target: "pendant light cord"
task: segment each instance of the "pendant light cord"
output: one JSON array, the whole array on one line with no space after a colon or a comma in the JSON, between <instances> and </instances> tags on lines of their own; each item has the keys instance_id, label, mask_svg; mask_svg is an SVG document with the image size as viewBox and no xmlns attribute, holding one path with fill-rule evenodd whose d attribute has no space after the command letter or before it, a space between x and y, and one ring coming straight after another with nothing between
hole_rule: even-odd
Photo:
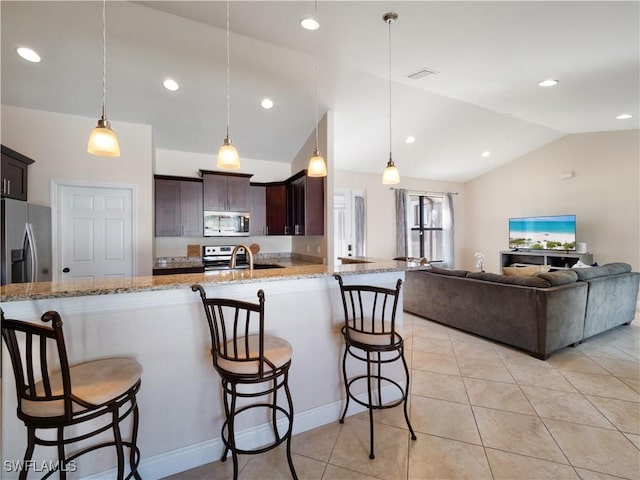
<instances>
[{"instance_id":1,"label":"pendant light cord","mask_svg":"<svg viewBox=\"0 0 640 480\"><path fill-rule=\"evenodd\" d=\"M390 152L389 159L392 163L392 103L391 96L392 98L391 79L391 27L392 19L387 20L388 26L388 38L389 48L388 59L389 81L389 148Z\"/></svg>"},{"instance_id":2,"label":"pendant light cord","mask_svg":"<svg viewBox=\"0 0 640 480\"><path fill-rule=\"evenodd\" d=\"M315 148L316 152L319 152L318 145L318 78L318 28L314 32L314 52L315 56L314 71L314 87L315 109L315 114L314 118L315 122ZM314 0L314 16L316 21L318 21L317 14L317 0Z\"/></svg>"},{"instance_id":3,"label":"pendant light cord","mask_svg":"<svg viewBox=\"0 0 640 480\"><path fill-rule=\"evenodd\" d=\"M229 34L230 26L230 11L229 0L227 0L226 5L226 43L227 65L227 122L226 133L227 139L229 136L230 112L230 46Z\"/></svg>"},{"instance_id":4,"label":"pendant light cord","mask_svg":"<svg viewBox=\"0 0 640 480\"><path fill-rule=\"evenodd\" d=\"M102 116L103 120L106 119L106 0L103 0L102 17L103 31L102 29L103 51L103 65L102 88Z\"/></svg>"}]
</instances>

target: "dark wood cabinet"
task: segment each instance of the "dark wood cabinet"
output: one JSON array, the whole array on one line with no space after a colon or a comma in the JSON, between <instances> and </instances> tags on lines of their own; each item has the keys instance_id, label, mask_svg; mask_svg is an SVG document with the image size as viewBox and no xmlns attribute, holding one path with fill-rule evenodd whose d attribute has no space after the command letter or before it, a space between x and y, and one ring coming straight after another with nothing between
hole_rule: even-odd
<instances>
[{"instance_id":1,"label":"dark wood cabinet","mask_svg":"<svg viewBox=\"0 0 640 480\"><path fill-rule=\"evenodd\" d=\"M267 235L266 210L266 187L261 185L252 185L250 187L251 202L250 200L250 236L262 236Z\"/></svg>"},{"instance_id":2,"label":"dark wood cabinet","mask_svg":"<svg viewBox=\"0 0 640 480\"><path fill-rule=\"evenodd\" d=\"M307 177L305 170L290 178L287 187L287 195L288 199L287 214L288 229L292 235L324 235L324 178L312 177Z\"/></svg>"},{"instance_id":3,"label":"dark wood cabinet","mask_svg":"<svg viewBox=\"0 0 640 480\"><path fill-rule=\"evenodd\" d=\"M160 237L173 237L177 236L192 237L198 237L203 235L203 198L202 181L197 179L156 175L154 179L155 187L155 236Z\"/></svg>"},{"instance_id":4,"label":"dark wood cabinet","mask_svg":"<svg viewBox=\"0 0 640 480\"><path fill-rule=\"evenodd\" d=\"M265 188L266 222L266 235L324 235L324 214L325 207L324 178L308 177L304 170L282 182L276 182L260 184L258 183L252 184L252 188L260 186ZM259 233L253 233L255 227L251 226L252 235L259 235Z\"/></svg>"},{"instance_id":5,"label":"dark wood cabinet","mask_svg":"<svg viewBox=\"0 0 640 480\"><path fill-rule=\"evenodd\" d=\"M34 163L33 160L3 145L1 147L1 196L26 201L27 199L28 173L28 166Z\"/></svg>"},{"instance_id":6,"label":"dark wood cabinet","mask_svg":"<svg viewBox=\"0 0 640 480\"><path fill-rule=\"evenodd\" d=\"M179 274L200 273L204 273L204 266L195 266L193 267L159 268L153 268L152 273L154 276L159 275L174 275Z\"/></svg>"},{"instance_id":7,"label":"dark wood cabinet","mask_svg":"<svg viewBox=\"0 0 640 480\"><path fill-rule=\"evenodd\" d=\"M287 186L287 224L289 233L293 235L305 235L305 177L301 177L289 182Z\"/></svg>"},{"instance_id":8,"label":"dark wood cabinet","mask_svg":"<svg viewBox=\"0 0 640 480\"><path fill-rule=\"evenodd\" d=\"M231 212L249 212L251 199L250 190L250 174L239 174L216 172L204 170L200 170L203 180L203 191L204 211Z\"/></svg>"},{"instance_id":9,"label":"dark wood cabinet","mask_svg":"<svg viewBox=\"0 0 640 480\"><path fill-rule=\"evenodd\" d=\"M287 227L287 187L285 183L280 184L275 184L267 185L265 190L266 208L266 226L268 235L286 235L290 233Z\"/></svg>"}]
</instances>

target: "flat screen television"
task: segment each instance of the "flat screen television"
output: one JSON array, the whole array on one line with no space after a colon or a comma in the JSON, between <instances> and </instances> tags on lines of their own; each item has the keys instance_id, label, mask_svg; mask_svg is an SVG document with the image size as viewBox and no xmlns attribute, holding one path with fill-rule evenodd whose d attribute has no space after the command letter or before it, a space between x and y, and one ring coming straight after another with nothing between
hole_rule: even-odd
<instances>
[{"instance_id":1,"label":"flat screen television","mask_svg":"<svg viewBox=\"0 0 640 480\"><path fill-rule=\"evenodd\" d=\"M555 216L543 216L512 218L509 219L509 248L514 249L549 250L576 251L576 215L557 215Z\"/></svg>"}]
</instances>

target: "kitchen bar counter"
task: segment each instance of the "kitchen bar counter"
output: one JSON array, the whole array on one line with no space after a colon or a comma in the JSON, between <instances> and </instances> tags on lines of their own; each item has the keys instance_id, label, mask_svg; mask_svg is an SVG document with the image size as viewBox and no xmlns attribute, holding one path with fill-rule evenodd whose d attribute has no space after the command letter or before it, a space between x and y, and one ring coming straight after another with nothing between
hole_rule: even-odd
<instances>
[{"instance_id":1,"label":"kitchen bar counter","mask_svg":"<svg viewBox=\"0 0 640 480\"><path fill-rule=\"evenodd\" d=\"M281 260L276 263L287 267L251 271L247 269L235 270L220 270L203 273L136 277L117 279L99 279L62 282L43 282L28 284L13 284L0 287L0 299L4 302L84 296L91 295L103 295L183 288L188 288L195 283L208 284L230 284L263 282L332 276L337 273L344 275L363 273L373 273L403 271L407 269L406 263L392 260L371 260L367 263L356 263L345 265L332 266L316 264L307 264L295 266L296 260Z\"/></svg>"},{"instance_id":2,"label":"kitchen bar counter","mask_svg":"<svg viewBox=\"0 0 640 480\"><path fill-rule=\"evenodd\" d=\"M347 284L371 284L393 288L398 279L404 279L407 263L375 259L370 263L330 266L317 264L261 270L218 271L214 273L138 277L129 279L42 283L5 286L0 290L5 317L40 323L40 316L47 310L56 310L61 314L70 364L76 364L95 359L116 356L133 357L143 365L142 385L138 396L140 423L138 442L141 452L140 472L143 478L160 478L217 460L224 448L219 434L224 418L220 380L212 366L209 333L200 297L189 288L194 283L201 283L209 295L256 302L259 288L265 292L265 328L270 333L284 338L294 347L289 379L295 410L294 434L338 420L344 405L344 387L341 374L343 310L338 284L332 275L342 273ZM15 384L12 371L5 369L2 379L2 443L4 460L21 460L26 443L26 429L16 416ZM94 479L115 478L111 452L106 449L95 452L90 462L79 462L80 476L73 478ZM243 419L239 435L247 447L257 446L269 438L271 429L262 416ZM51 449L36 449L34 461L50 460ZM16 472L3 472L3 480L17 479ZM11 365L7 351L3 348L2 365ZM401 302L396 321L402 325ZM349 414L358 413L358 405L350 407ZM399 368L396 374L402 379L403 372ZM294 456L294 463L305 461Z\"/></svg>"}]
</instances>

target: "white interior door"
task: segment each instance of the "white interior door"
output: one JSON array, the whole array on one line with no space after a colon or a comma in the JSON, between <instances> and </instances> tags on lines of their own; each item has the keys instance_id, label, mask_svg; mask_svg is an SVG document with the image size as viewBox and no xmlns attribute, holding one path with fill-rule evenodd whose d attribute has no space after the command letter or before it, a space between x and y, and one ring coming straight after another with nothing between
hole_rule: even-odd
<instances>
[{"instance_id":1,"label":"white interior door","mask_svg":"<svg viewBox=\"0 0 640 480\"><path fill-rule=\"evenodd\" d=\"M334 263L341 264L337 257L358 256L362 256L366 255L365 248L365 215L364 192L355 190L343 189L334 189L334 204L333 208L334 214Z\"/></svg>"},{"instance_id":2,"label":"white interior door","mask_svg":"<svg viewBox=\"0 0 640 480\"><path fill-rule=\"evenodd\" d=\"M102 278L109 277L113 278L130 277L133 271L133 223L132 188L95 187L85 186L61 185L59 190L58 205L58 243L60 254L59 269L59 280L70 280Z\"/></svg>"}]
</instances>

